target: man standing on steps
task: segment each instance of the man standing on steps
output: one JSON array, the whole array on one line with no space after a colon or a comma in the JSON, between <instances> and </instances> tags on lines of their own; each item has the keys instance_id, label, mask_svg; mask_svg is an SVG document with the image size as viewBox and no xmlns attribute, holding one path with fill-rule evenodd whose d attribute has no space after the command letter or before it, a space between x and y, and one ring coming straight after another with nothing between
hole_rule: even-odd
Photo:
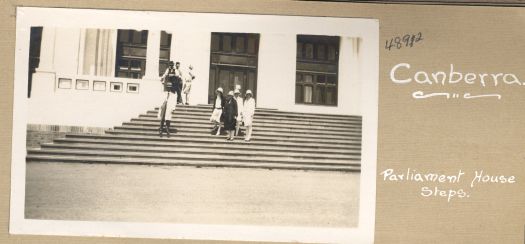
<instances>
[{"instance_id":1,"label":"man standing on steps","mask_svg":"<svg viewBox=\"0 0 525 244\"><path fill-rule=\"evenodd\" d=\"M159 135L162 137L164 131L166 131L167 136L170 137L170 127L171 123L172 115L177 105L178 93L180 93L180 87L177 82L176 75L176 70L173 66L173 61L169 61L169 66L161 78L161 81L164 86L166 97L160 109L159 110L158 117L160 120Z\"/></svg>"},{"instance_id":2,"label":"man standing on steps","mask_svg":"<svg viewBox=\"0 0 525 244\"><path fill-rule=\"evenodd\" d=\"M176 86L178 87L177 92L177 104L182 104L182 99L181 92L183 84L183 80L182 73L180 69L180 62L176 62L175 71L174 70L175 74Z\"/></svg>"}]
</instances>

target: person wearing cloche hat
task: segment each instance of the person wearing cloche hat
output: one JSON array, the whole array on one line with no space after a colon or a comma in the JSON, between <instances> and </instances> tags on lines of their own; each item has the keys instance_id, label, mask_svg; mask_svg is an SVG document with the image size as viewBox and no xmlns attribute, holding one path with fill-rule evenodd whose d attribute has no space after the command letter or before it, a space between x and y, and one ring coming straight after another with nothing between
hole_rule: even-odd
<instances>
[{"instance_id":1,"label":"person wearing cloche hat","mask_svg":"<svg viewBox=\"0 0 525 244\"><path fill-rule=\"evenodd\" d=\"M244 103L241 93L239 89L235 89L234 93L234 97L237 103L237 108L238 112L236 121L235 136L238 136L239 134L240 127L242 120L243 103Z\"/></svg>"},{"instance_id":2,"label":"person wearing cloche hat","mask_svg":"<svg viewBox=\"0 0 525 244\"><path fill-rule=\"evenodd\" d=\"M212 114L210 118L210 122L214 123L214 127L211 131L217 130L216 135L220 135L220 127L223 110L225 104L225 100L223 94L223 89L220 87L216 89L215 93L216 95L214 101L213 100Z\"/></svg>"},{"instance_id":3,"label":"person wearing cloche hat","mask_svg":"<svg viewBox=\"0 0 525 244\"><path fill-rule=\"evenodd\" d=\"M227 135L227 140L233 140L235 135L235 133L234 135L236 123L236 119L238 115L238 110L237 103L234 97L234 91L229 91L229 92L225 100L225 102L223 112L223 116L224 128L228 134Z\"/></svg>"},{"instance_id":4,"label":"person wearing cloche hat","mask_svg":"<svg viewBox=\"0 0 525 244\"><path fill-rule=\"evenodd\" d=\"M245 142L249 142L251 139L252 132L253 126L252 128L253 119L255 111L255 100L251 91L252 90L247 90L245 96L245 98L243 106L243 111L242 113L243 117L244 125L246 128Z\"/></svg>"}]
</instances>

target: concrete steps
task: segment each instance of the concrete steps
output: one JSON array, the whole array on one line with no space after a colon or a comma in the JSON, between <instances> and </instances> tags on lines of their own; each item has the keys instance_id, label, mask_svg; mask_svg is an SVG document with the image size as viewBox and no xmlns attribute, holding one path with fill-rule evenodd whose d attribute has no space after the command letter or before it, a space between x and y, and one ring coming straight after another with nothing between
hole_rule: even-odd
<instances>
[{"instance_id":1,"label":"concrete steps","mask_svg":"<svg viewBox=\"0 0 525 244\"><path fill-rule=\"evenodd\" d=\"M129 134L111 134L109 133L104 135L92 134L72 134L67 134L65 139L72 139L77 138L80 140L85 140L89 139L102 140L107 139L112 140L116 143L127 140L140 143L160 143L164 144L177 143L202 143L208 145L225 145L229 146L242 145L248 146L253 149L263 146L270 146L295 149L300 148L307 150L321 149L324 150L356 150L360 151L361 142L351 142L346 144L320 143L313 141L310 143L300 143L284 141L270 140L253 140L248 143L242 141L242 138L238 138L225 144L226 142L224 136L200 136L184 135L184 133L179 133L169 138L165 137L160 137L156 134L139 135Z\"/></svg>"},{"instance_id":2,"label":"concrete steps","mask_svg":"<svg viewBox=\"0 0 525 244\"><path fill-rule=\"evenodd\" d=\"M209 121L211 105L201 105L191 106L179 105L174 113L172 124L173 132L170 138L158 136L158 128L157 109L150 110L127 122L106 131L106 134L80 134L70 133L64 138L55 139L53 143L42 144L40 149L28 149L27 161L36 162L62 162L85 163L166 165L205 167L235 167L273 169L314 170L352 172L360 171L361 139L361 117L357 116L315 114L279 111L275 109L257 108L254 118L254 128L251 142L245 142L241 136L232 141L227 141L225 136L210 135L212 126Z\"/></svg>"},{"instance_id":3,"label":"concrete steps","mask_svg":"<svg viewBox=\"0 0 525 244\"><path fill-rule=\"evenodd\" d=\"M314 139L336 139L345 140L349 138L356 139L360 139L362 134L358 133L331 133L328 131L314 131L317 133L312 133L308 130L296 130L284 128L275 129L270 129L266 128L262 129L257 127L257 130L252 133L253 136L286 137L290 137ZM201 134L205 134L210 135L211 131L211 125L196 125L180 124L174 123L173 129L177 131L190 132ZM115 126L113 130L115 131L122 130L128 130L151 131L158 132L159 124L125 123L121 126Z\"/></svg>"},{"instance_id":4,"label":"concrete steps","mask_svg":"<svg viewBox=\"0 0 525 244\"><path fill-rule=\"evenodd\" d=\"M33 162L56 162L79 163L120 164L158 165L171 166L181 166L204 167L221 167L244 168L278 169L287 170L304 170L327 171L356 172L360 172L360 166L349 165L341 166L319 165L284 164L261 163L239 162L223 161L219 162L205 161L188 161L151 158L128 158L124 157L120 158L111 158L96 156L73 156L51 155L41 155L29 154L26 160Z\"/></svg>"}]
</instances>

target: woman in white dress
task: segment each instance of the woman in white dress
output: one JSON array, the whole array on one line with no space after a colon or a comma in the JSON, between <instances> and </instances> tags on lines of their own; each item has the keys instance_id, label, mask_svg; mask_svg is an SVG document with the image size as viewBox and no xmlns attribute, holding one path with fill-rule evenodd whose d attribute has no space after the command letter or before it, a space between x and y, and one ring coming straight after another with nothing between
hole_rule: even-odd
<instances>
[{"instance_id":1,"label":"woman in white dress","mask_svg":"<svg viewBox=\"0 0 525 244\"><path fill-rule=\"evenodd\" d=\"M225 100L223 94L223 90L220 86L215 92L216 96L213 103L213 110L212 114L210 118L210 122L214 123L215 127L212 130L218 129L216 135L220 135L221 121L221 117L223 110L225 102Z\"/></svg>"},{"instance_id":2,"label":"woman in white dress","mask_svg":"<svg viewBox=\"0 0 525 244\"><path fill-rule=\"evenodd\" d=\"M243 107L243 112L242 112L244 124L246 127L246 132L245 141L248 142L251 140L252 131L253 127L252 128L253 119L255 111L255 100L251 91L252 90L247 90L246 92L245 99Z\"/></svg>"}]
</instances>

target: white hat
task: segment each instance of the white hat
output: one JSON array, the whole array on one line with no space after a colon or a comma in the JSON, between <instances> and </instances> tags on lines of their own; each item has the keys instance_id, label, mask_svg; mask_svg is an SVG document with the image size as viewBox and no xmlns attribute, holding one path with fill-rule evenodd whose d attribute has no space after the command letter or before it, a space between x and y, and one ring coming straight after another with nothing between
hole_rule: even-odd
<instances>
[{"instance_id":1,"label":"white hat","mask_svg":"<svg viewBox=\"0 0 525 244\"><path fill-rule=\"evenodd\" d=\"M251 90L247 90L246 93L246 95L251 94L249 95L253 95Z\"/></svg>"},{"instance_id":2,"label":"white hat","mask_svg":"<svg viewBox=\"0 0 525 244\"><path fill-rule=\"evenodd\" d=\"M220 86L219 89L218 87L216 91L218 91L222 93L223 93L223 90Z\"/></svg>"},{"instance_id":3,"label":"white hat","mask_svg":"<svg viewBox=\"0 0 525 244\"><path fill-rule=\"evenodd\" d=\"M234 94L234 92L233 91L229 91L228 94L229 96L233 96Z\"/></svg>"},{"instance_id":4,"label":"white hat","mask_svg":"<svg viewBox=\"0 0 525 244\"><path fill-rule=\"evenodd\" d=\"M240 90L239 89L235 89L234 94L240 94Z\"/></svg>"}]
</instances>

